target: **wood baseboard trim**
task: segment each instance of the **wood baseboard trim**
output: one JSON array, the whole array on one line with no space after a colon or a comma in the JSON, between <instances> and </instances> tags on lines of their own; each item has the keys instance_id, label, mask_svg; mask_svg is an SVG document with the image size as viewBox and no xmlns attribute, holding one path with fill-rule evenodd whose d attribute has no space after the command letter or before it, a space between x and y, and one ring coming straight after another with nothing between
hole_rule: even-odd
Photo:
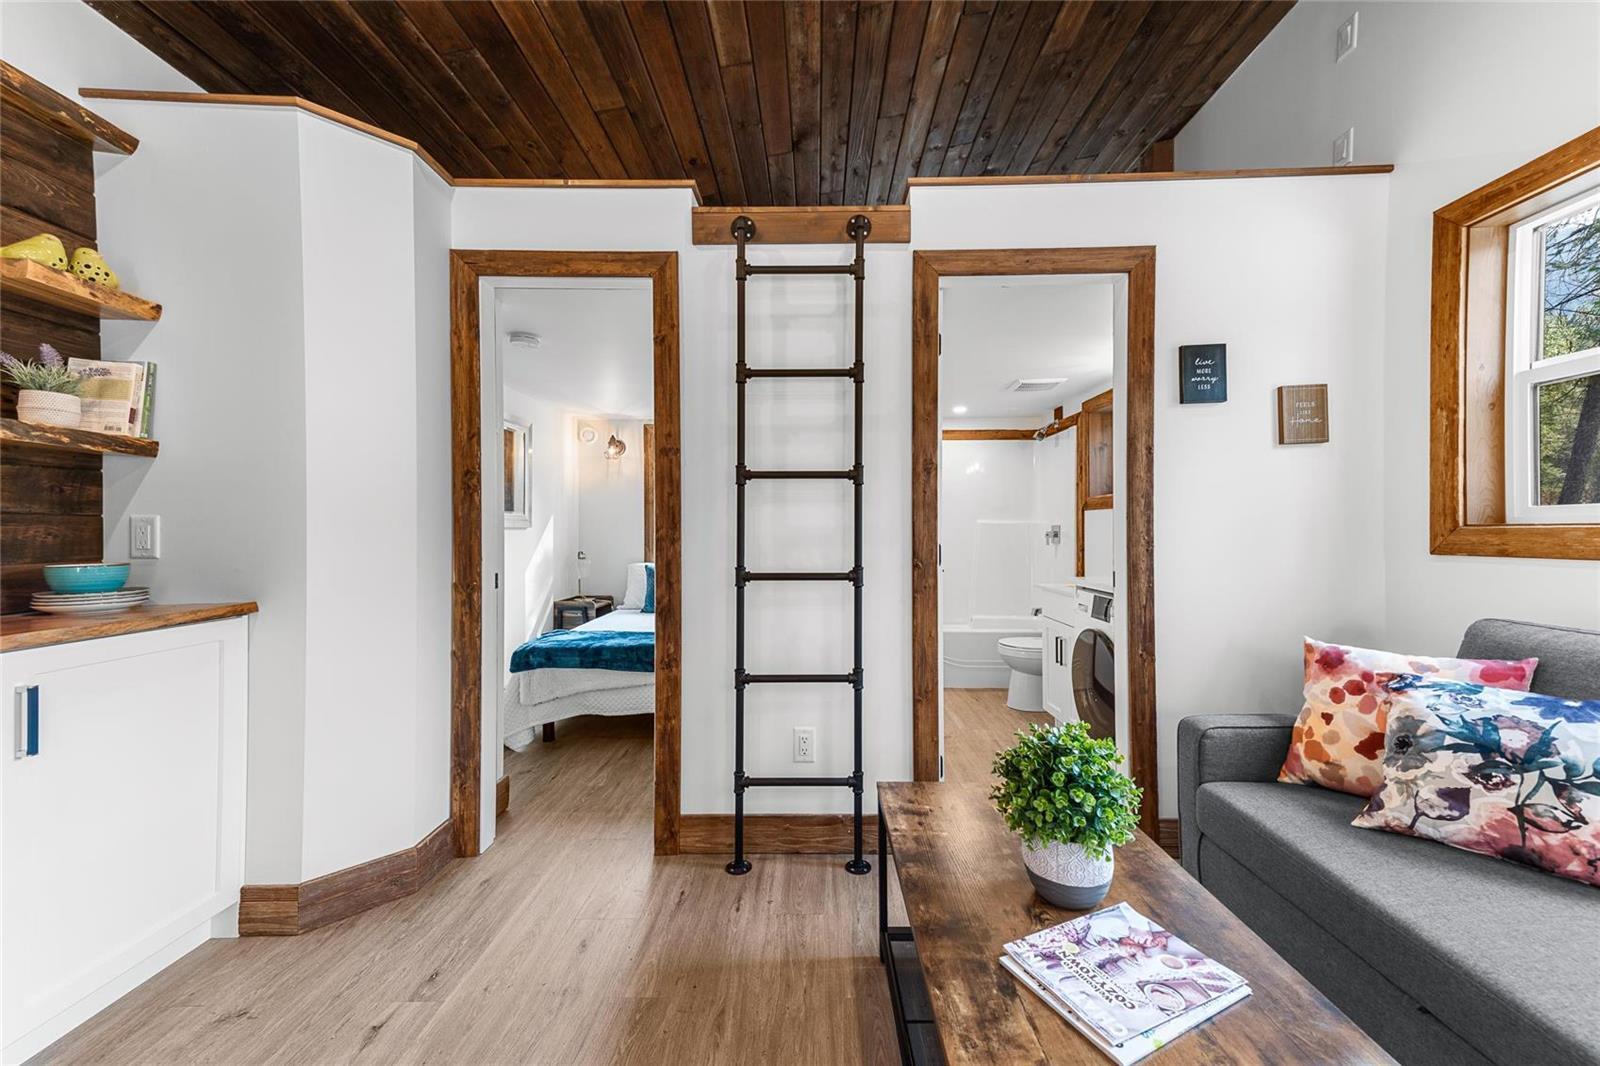
<instances>
[{"instance_id":1,"label":"wood baseboard trim","mask_svg":"<svg viewBox=\"0 0 1600 1066\"><path fill-rule=\"evenodd\" d=\"M505 814L508 809L510 800L510 789L509 774L498 779L496 790L496 816Z\"/></svg>"},{"instance_id":2,"label":"wood baseboard trim","mask_svg":"<svg viewBox=\"0 0 1600 1066\"><path fill-rule=\"evenodd\" d=\"M1178 819L1159 819L1157 842L1174 860L1180 860L1181 842L1180 824Z\"/></svg>"},{"instance_id":3,"label":"wood baseboard trim","mask_svg":"<svg viewBox=\"0 0 1600 1066\"><path fill-rule=\"evenodd\" d=\"M745 816L745 851L752 854L843 854L853 851L852 817L845 815L819 814L801 815L766 814ZM733 841L733 819L731 815L683 815L680 822L679 851L686 854L719 854L731 852ZM876 815L863 818L864 849L871 850L876 848L877 819Z\"/></svg>"},{"instance_id":4,"label":"wood baseboard trim","mask_svg":"<svg viewBox=\"0 0 1600 1066\"><path fill-rule=\"evenodd\" d=\"M289 936L305 932L413 893L429 882L455 857L451 825L448 819L415 846L299 884L247 885L240 889L239 931L241 936Z\"/></svg>"}]
</instances>

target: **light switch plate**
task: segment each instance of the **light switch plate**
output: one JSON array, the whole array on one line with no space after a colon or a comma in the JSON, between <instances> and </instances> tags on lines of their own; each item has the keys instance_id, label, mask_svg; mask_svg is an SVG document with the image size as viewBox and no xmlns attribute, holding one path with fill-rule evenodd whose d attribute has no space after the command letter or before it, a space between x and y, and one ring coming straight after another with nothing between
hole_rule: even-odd
<instances>
[{"instance_id":1,"label":"light switch plate","mask_svg":"<svg viewBox=\"0 0 1600 1066\"><path fill-rule=\"evenodd\" d=\"M1336 33L1336 62L1341 61L1357 47L1358 39L1358 22L1359 12L1353 12L1347 21L1341 24Z\"/></svg>"},{"instance_id":2,"label":"light switch plate","mask_svg":"<svg viewBox=\"0 0 1600 1066\"><path fill-rule=\"evenodd\" d=\"M160 515L131 515L129 519L129 558L140 559L158 559L160 555Z\"/></svg>"},{"instance_id":3,"label":"light switch plate","mask_svg":"<svg viewBox=\"0 0 1600 1066\"><path fill-rule=\"evenodd\" d=\"M1347 166L1353 164L1354 154L1354 128L1350 127L1336 138L1333 147L1332 160L1333 166Z\"/></svg>"}]
</instances>

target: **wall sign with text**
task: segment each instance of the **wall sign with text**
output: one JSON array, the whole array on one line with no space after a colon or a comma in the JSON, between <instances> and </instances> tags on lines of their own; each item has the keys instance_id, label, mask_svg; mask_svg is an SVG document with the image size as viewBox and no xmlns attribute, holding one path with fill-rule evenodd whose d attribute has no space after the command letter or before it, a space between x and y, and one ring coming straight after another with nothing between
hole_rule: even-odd
<instances>
[{"instance_id":1,"label":"wall sign with text","mask_svg":"<svg viewBox=\"0 0 1600 1066\"><path fill-rule=\"evenodd\" d=\"M1222 344L1180 345L1180 403L1221 403L1227 400L1226 346Z\"/></svg>"},{"instance_id":2,"label":"wall sign with text","mask_svg":"<svg viewBox=\"0 0 1600 1066\"><path fill-rule=\"evenodd\" d=\"M1278 387L1278 443L1282 445L1324 443L1329 441L1327 384L1308 384L1283 386Z\"/></svg>"}]
</instances>

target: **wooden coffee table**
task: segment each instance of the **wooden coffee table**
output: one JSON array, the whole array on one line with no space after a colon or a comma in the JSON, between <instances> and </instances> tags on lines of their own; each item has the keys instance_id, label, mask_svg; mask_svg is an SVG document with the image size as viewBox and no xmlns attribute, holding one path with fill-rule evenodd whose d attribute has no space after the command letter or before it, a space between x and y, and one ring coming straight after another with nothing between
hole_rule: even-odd
<instances>
[{"instance_id":1,"label":"wooden coffee table","mask_svg":"<svg viewBox=\"0 0 1600 1066\"><path fill-rule=\"evenodd\" d=\"M1111 1061L998 964L1004 943L1082 914L1053 907L1036 896L1022 862L1018 844L988 800L986 784L879 783L880 943L906 1062L959 1064L1062 1063L1105 1064ZM1102 907L1124 901L1245 977L1254 995L1184 1035L1146 1061L1160 1065L1186 1063L1388 1063L1394 1060L1154 843L1143 834L1117 851L1114 882ZM891 851L910 926L889 927L886 850Z\"/></svg>"}]
</instances>

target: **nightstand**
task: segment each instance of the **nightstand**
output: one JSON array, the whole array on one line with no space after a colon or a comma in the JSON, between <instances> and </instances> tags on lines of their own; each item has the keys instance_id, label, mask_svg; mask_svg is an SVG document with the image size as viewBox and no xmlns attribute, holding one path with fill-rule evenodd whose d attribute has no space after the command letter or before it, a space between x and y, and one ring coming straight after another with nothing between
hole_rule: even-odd
<instances>
[{"instance_id":1,"label":"nightstand","mask_svg":"<svg viewBox=\"0 0 1600 1066\"><path fill-rule=\"evenodd\" d=\"M614 597L610 595L570 596L553 602L553 624L555 629L570 629L609 613L614 609Z\"/></svg>"}]
</instances>

